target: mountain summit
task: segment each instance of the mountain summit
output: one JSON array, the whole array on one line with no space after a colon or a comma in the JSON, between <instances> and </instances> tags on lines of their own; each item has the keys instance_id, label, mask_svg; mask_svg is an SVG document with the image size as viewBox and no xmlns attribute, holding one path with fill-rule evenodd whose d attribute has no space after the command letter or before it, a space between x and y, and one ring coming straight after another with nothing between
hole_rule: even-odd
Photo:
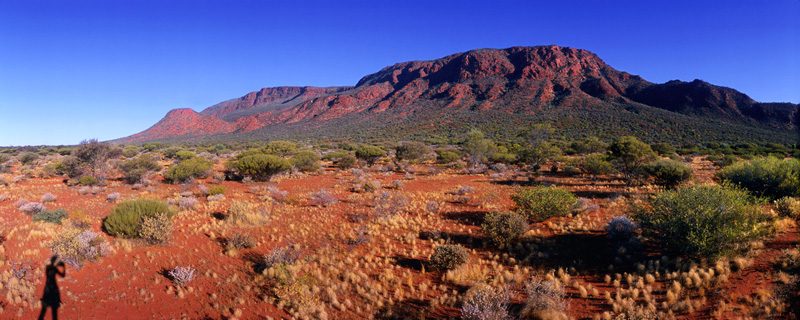
<instances>
[{"instance_id":1,"label":"mountain summit","mask_svg":"<svg viewBox=\"0 0 800 320\"><path fill-rule=\"evenodd\" d=\"M532 47L515 47L504 49L480 49L451 55L435 60L398 63L364 77L353 87L286 87L266 88L217 104L197 113L189 109L171 110L164 119L145 131L119 140L128 143L155 140L191 139L251 132L251 136L268 136L290 128L296 132L302 131L302 127L314 128L318 132L338 132L334 135L347 135L342 126L346 122L350 131L355 123L394 123L429 119L428 123L417 123L419 127L436 126L444 119L479 117L483 114L502 115L518 115L517 119L536 117L557 117L582 118L599 125L620 123L614 117L622 112L645 115L648 120L663 119L680 122L689 119L712 119L743 127L756 127L760 130L796 130L798 106L790 103L758 103L736 90L712 85L699 80L690 82L672 81L662 84L654 84L634 75L614 69L593 53L584 50L552 45ZM609 114L610 120L598 115Z\"/></svg>"}]
</instances>

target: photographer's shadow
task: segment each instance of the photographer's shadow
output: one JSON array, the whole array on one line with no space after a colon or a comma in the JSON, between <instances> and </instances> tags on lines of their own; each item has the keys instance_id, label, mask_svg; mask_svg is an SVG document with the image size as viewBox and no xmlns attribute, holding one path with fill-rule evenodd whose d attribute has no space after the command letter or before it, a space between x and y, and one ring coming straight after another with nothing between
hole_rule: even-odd
<instances>
[{"instance_id":1,"label":"photographer's shadow","mask_svg":"<svg viewBox=\"0 0 800 320\"><path fill-rule=\"evenodd\" d=\"M50 262L45 269L46 281L41 301L42 303L42 309L38 319L43 320L48 308L52 308L52 320L58 320L58 310L61 304L61 298L59 288L56 280L56 276L64 277L66 269L64 262L59 261L57 264L58 256L52 256Z\"/></svg>"}]
</instances>

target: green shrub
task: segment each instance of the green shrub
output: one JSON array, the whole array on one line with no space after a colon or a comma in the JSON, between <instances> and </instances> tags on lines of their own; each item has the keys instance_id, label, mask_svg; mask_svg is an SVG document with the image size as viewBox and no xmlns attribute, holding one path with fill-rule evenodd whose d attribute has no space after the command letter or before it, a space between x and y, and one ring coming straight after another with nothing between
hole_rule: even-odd
<instances>
[{"instance_id":1,"label":"green shrub","mask_svg":"<svg viewBox=\"0 0 800 320\"><path fill-rule=\"evenodd\" d=\"M676 148L672 145L668 143L661 142L659 143L651 144L650 146L652 150L660 155L668 155L672 154L676 152Z\"/></svg>"},{"instance_id":2,"label":"green shrub","mask_svg":"<svg viewBox=\"0 0 800 320\"><path fill-rule=\"evenodd\" d=\"M130 146L125 146L122 150L122 155L126 157L127 158L131 158L137 155L141 150L142 149L138 147L133 145L128 145Z\"/></svg>"},{"instance_id":3,"label":"green shrub","mask_svg":"<svg viewBox=\"0 0 800 320\"><path fill-rule=\"evenodd\" d=\"M304 171L315 171L320 169L318 162L320 159L319 155L315 152L308 150L298 152L292 157L290 161L293 166L299 170Z\"/></svg>"},{"instance_id":4,"label":"green shrub","mask_svg":"<svg viewBox=\"0 0 800 320\"><path fill-rule=\"evenodd\" d=\"M604 152L609 145L600 140L596 137L592 136L593 137L587 137L578 141L572 142L569 147L577 154L589 154L593 153Z\"/></svg>"},{"instance_id":5,"label":"green shrub","mask_svg":"<svg viewBox=\"0 0 800 320\"><path fill-rule=\"evenodd\" d=\"M680 184L690 179L693 172L692 168L679 161L664 159L666 160L658 160L643 166L643 170L648 176L653 177L656 183L657 184L666 188L674 188Z\"/></svg>"},{"instance_id":6,"label":"green shrub","mask_svg":"<svg viewBox=\"0 0 800 320\"><path fill-rule=\"evenodd\" d=\"M67 213L65 209L57 209L53 210L44 210L36 212L33 216L33 221L42 221L57 224L61 224L61 220L67 217Z\"/></svg>"},{"instance_id":7,"label":"green shrub","mask_svg":"<svg viewBox=\"0 0 800 320\"><path fill-rule=\"evenodd\" d=\"M402 160L416 160L420 159L430 152L428 146L423 143L419 142L406 142L396 148L396 154L397 159Z\"/></svg>"},{"instance_id":8,"label":"green shrub","mask_svg":"<svg viewBox=\"0 0 800 320\"><path fill-rule=\"evenodd\" d=\"M436 150L437 156L437 162L443 164L451 163L457 160L461 159L461 155L457 151L446 149L442 150Z\"/></svg>"},{"instance_id":9,"label":"green shrub","mask_svg":"<svg viewBox=\"0 0 800 320\"><path fill-rule=\"evenodd\" d=\"M373 165L379 158L384 156L387 152L379 147L375 146L361 146L356 150L355 155L357 158L365 160L369 165Z\"/></svg>"},{"instance_id":10,"label":"green shrub","mask_svg":"<svg viewBox=\"0 0 800 320\"><path fill-rule=\"evenodd\" d=\"M9 159L10 161L10 156L9 156L5 154L0 154L0 164L2 164L8 161Z\"/></svg>"},{"instance_id":11,"label":"green shrub","mask_svg":"<svg viewBox=\"0 0 800 320\"><path fill-rule=\"evenodd\" d=\"M187 150L180 150L175 154L175 158L182 160L185 160L193 158L196 156L195 152L194 152Z\"/></svg>"},{"instance_id":12,"label":"green shrub","mask_svg":"<svg viewBox=\"0 0 800 320\"><path fill-rule=\"evenodd\" d=\"M267 154L277 155L282 157L294 154L298 146L294 143L286 141L270 141L264 149L264 152Z\"/></svg>"},{"instance_id":13,"label":"green shrub","mask_svg":"<svg viewBox=\"0 0 800 320\"><path fill-rule=\"evenodd\" d=\"M30 152L26 152L18 156L18 160L23 164L29 164L39 158L39 156L35 153Z\"/></svg>"},{"instance_id":14,"label":"green shrub","mask_svg":"<svg viewBox=\"0 0 800 320\"><path fill-rule=\"evenodd\" d=\"M781 216L789 217L797 219L800 215L800 200L789 197L784 197L774 201L775 211Z\"/></svg>"},{"instance_id":15,"label":"green shrub","mask_svg":"<svg viewBox=\"0 0 800 320\"><path fill-rule=\"evenodd\" d=\"M507 246L524 235L528 230L528 224L525 218L517 213L509 212L495 212L487 214L484 218L484 222L482 225L482 231L492 242L502 248Z\"/></svg>"},{"instance_id":16,"label":"green shrub","mask_svg":"<svg viewBox=\"0 0 800 320\"><path fill-rule=\"evenodd\" d=\"M157 150L163 147L163 146L161 143L157 142L152 142L144 145L144 149L151 151Z\"/></svg>"},{"instance_id":17,"label":"green shrub","mask_svg":"<svg viewBox=\"0 0 800 320\"><path fill-rule=\"evenodd\" d=\"M716 167L721 168L729 166L735 163L738 159L736 156L728 154L729 155L711 155L706 158L706 160L711 161Z\"/></svg>"},{"instance_id":18,"label":"green shrub","mask_svg":"<svg viewBox=\"0 0 800 320\"><path fill-rule=\"evenodd\" d=\"M690 255L713 257L729 253L739 246L764 235L770 231L759 206L752 204L749 197L745 191L713 186L702 186L686 188L663 192L655 196L644 205L634 207L633 217L639 224L644 235L651 238L668 249Z\"/></svg>"},{"instance_id":19,"label":"green shrub","mask_svg":"<svg viewBox=\"0 0 800 320\"><path fill-rule=\"evenodd\" d=\"M241 174L252 177L254 179L260 181L267 181L274 175L281 172L287 171L292 168L288 160L274 155L260 154L251 155L245 156L233 163L233 165Z\"/></svg>"},{"instance_id":20,"label":"green shrub","mask_svg":"<svg viewBox=\"0 0 800 320\"><path fill-rule=\"evenodd\" d=\"M213 195L224 194L227 188L221 185L213 185L208 188L208 193L209 195Z\"/></svg>"},{"instance_id":21,"label":"green shrub","mask_svg":"<svg viewBox=\"0 0 800 320\"><path fill-rule=\"evenodd\" d=\"M347 169L355 167L357 163L357 159L354 156L347 154L335 160L334 159L334 164L340 168L343 169Z\"/></svg>"},{"instance_id":22,"label":"green shrub","mask_svg":"<svg viewBox=\"0 0 800 320\"><path fill-rule=\"evenodd\" d=\"M349 155L349 153L341 151L334 151L336 152L331 152L324 155L323 159L332 161L336 162L335 161L345 156Z\"/></svg>"},{"instance_id":23,"label":"green shrub","mask_svg":"<svg viewBox=\"0 0 800 320\"><path fill-rule=\"evenodd\" d=\"M141 182L142 179L146 177L148 173L157 171L162 167L149 155L145 154L139 156L136 158L125 161L119 167L120 172L122 173L127 183L133 184Z\"/></svg>"},{"instance_id":24,"label":"green shrub","mask_svg":"<svg viewBox=\"0 0 800 320\"><path fill-rule=\"evenodd\" d=\"M177 157L178 152L182 151L183 149L179 147L169 147L167 148L162 150L163 155L167 158L169 158L173 159Z\"/></svg>"},{"instance_id":25,"label":"green shrub","mask_svg":"<svg viewBox=\"0 0 800 320\"><path fill-rule=\"evenodd\" d=\"M204 176L212 167L211 161L201 157L196 157L190 159L184 160L173 166L167 169L167 171L164 175L164 178L173 182L184 182Z\"/></svg>"},{"instance_id":26,"label":"green shrub","mask_svg":"<svg viewBox=\"0 0 800 320\"><path fill-rule=\"evenodd\" d=\"M607 174L609 174L615 171L614 167L607 159L608 157L604 154L596 153L598 154L593 154L587 155L577 161L576 165L589 175L596 176Z\"/></svg>"},{"instance_id":27,"label":"green shrub","mask_svg":"<svg viewBox=\"0 0 800 320\"><path fill-rule=\"evenodd\" d=\"M552 217L561 217L569 215L573 210L577 208L577 200L576 196L567 190L555 187L536 187L532 188L525 188L521 189L515 194L510 197L516 203L517 212L530 219L539 220L545 220Z\"/></svg>"},{"instance_id":28,"label":"green shrub","mask_svg":"<svg viewBox=\"0 0 800 320\"><path fill-rule=\"evenodd\" d=\"M96 178L92 176L87 175L85 176L80 177L78 181L80 185L85 186L90 186L95 185L99 183L99 180Z\"/></svg>"},{"instance_id":29,"label":"green shrub","mask_svg":"<svg viewBox=\"0 0 800 320\"><path fill-rule=\"evenodd\" d=\"M105 219L103 223L103 227L107 233L113 236L128 238L133 238L139 236L141 222L143 217L155 217L159 214L164 214L171 218L174 213L165 202L152 199L135 199L121 202L114 207L111 212Z\"/></svg>"},{"instance_id":30,"label":"green shrub","mask_svg":"<svg viewBox=\"0 0 800 320\"><path fill-rule=\"evenodd\" d=\"M451 270L467 262L469 255L466 249L457 245L442 245L435 248L433 254L429 257L430 264L433 268L441 270Z\"/></svg>"},{"instance_id":31,"label":"green shrub","mask_svg":"<svg viewBox=\"0 0 800 320\"><path fill-rule=\"evenodd\" d=\"M743 188L755 195L765 197L771 199L776 199L787 196L800 196L800 160L796 159L788 159L782 160L772 157L758 157L749 161L737 163L723 169L717 173L717 178Z\"/></svg>"}]
</instances>

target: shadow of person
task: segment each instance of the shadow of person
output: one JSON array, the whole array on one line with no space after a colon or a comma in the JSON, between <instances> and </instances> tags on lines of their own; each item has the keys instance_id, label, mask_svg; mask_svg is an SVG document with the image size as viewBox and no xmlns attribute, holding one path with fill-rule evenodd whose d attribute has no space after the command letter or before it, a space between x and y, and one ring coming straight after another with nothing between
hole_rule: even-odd
<instances>
[{"instance_id":1,"label":"shadow of person","mask_svg":"<svg viewBox=\"0 0 800 320\"><path fill-rule=\"evenodd\" d=\"M41 300L42 304L42 309L38 319L43 320L48 308L52 308L52 320L58 320L58 310L61 304L61 299L58 285L56 280L56 276L64 277L65 275L66 268L64 263L59 261L56 265L57 258L59 257L55 255L51 257L50 263L45 267L46 281L45 286L43 291L43 295Z\"/></svg>"}]
</instances>

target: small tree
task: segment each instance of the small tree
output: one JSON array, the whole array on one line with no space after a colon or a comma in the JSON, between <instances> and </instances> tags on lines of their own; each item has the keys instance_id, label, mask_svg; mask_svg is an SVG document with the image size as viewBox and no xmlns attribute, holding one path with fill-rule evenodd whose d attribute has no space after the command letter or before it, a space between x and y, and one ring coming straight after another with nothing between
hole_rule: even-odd
<instances>
[{"instance_id":1,"label":"small tree","mask_svg":"<svg viewBox=\"0 0 800 320\"><path fill-rule=\"evenodd\" d=\"M357 158L365 160L369 165L373 165L379 158L384 156L387 152L379 147L375 146L361 146L356 150L355 154Z\"/></svg>"},{"instance_id":2,"label":"small tree","mask_svg":"<svg viewBox=\"0 0 800 320\"><path fill-rule=\"evenodd\" d=\"M121 148L116 148L104 143L100 143L95 139L82 141L72 152L72 156L76 158L81 168L80 170L83 175L88 175L96 178L103 181L108 173L109 167L106 161L111 158L120 156L122 152Z\"/></svg>"},{"instance_id":3,"label":"small tree","mask_svg":"<svg viewBox=\"0 0 800 320\"><path fill-rule=\"evenodd\" d=\"M462 145L463 149L467 153L470 164L475 165L481 163L486 162L489 156L494 153L497 147L492 140L484 138L484 134L478 130L471 130L467 135Z\"/></svg>"},{"instance_id":4,"label":"small tree","mask_svg":"<svg viewBox=\"0 0 800 320\"><path fill-rule=\"evenodd\" d=\"M632 180L641 170L641 166L653 160L655 155L650 146L643 142L632 136L624 136L615 140L609 147L610 155L616 162L620 168L620 170L628 180Z\"/></svg>"},{"instance_id":5,"label":"small tree","mask_svg":"<svg viewBox=\"0 0 800 320\"><path fill-rule=\"evenodd\" d=\"M243 157L234 163L234 167L243 175L249 176L258 181L267 181L274 175L281 172L287 171L292 168L289 161L283 158L274 155L260 154L256 154Z\"/></svg>"}]
</instances>

